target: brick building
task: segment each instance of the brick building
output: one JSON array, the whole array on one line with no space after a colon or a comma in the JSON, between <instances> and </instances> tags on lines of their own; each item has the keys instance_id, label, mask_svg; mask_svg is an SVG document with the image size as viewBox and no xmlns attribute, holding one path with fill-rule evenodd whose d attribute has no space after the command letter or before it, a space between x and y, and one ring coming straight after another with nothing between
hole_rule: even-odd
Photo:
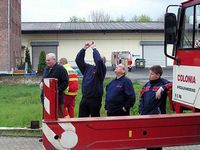
<instances>
[{"instance_id":1,"label":"brick building","mask_svg":"<svg viewBox=\"0 0 200 150\"><path fill-rule=\"evenodd\" d=\"M21 44L21 0L0 0L0 47L0 61L1 59L0 68L0 73L8 73L15 69L17 64L20 62Z\"/></svg>"}]
</instances>

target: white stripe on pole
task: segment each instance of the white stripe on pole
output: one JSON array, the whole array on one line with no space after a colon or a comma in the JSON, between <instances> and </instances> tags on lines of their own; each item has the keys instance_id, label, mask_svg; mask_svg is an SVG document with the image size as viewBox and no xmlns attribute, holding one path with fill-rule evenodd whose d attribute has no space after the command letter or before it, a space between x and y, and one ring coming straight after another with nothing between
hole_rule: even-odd
<instances>
[{"instance_id":1,"label":"white stripe on pole","mask_svg":"<svg viewBox=\"0 0 200 150\"><path fill-rule=\"evenodd\" d=\"M46 97L44 97L44 107L46 112L50 115L50 102L48 98Z\"/></svg>"},{"instance_id":2,"label":"white stripe on pole","mask_svg":"<svg viewBox=\"0 0 200 150\"><path fill-rule=\"evenodd\" d=\"M49 89L50 83L49 81L51 80L49 78L45 78L44 81L44 83Z\"/></svg>"},{"instance_id":3,"label":"white stripe on pole","mask_svg":"<svg viewBox=\"0 0 200 150\"><path fill-rule=\"evenodd\" d=\"M66 150L66 149L62 147L60 143L60 139L56 139L54 138L56 135L48 126L46 123L42 123L42 127L43 133L51 144L57 149L60 150Z\"/></svg>"}]
</instances>

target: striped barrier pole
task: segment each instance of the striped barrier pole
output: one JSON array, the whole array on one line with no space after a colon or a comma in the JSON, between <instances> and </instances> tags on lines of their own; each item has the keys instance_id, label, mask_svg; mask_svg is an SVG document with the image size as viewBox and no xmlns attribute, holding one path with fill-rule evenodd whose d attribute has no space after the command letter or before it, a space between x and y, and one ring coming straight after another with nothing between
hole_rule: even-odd
<instances>
[{"instance_id":1,"label":"striped barrier pole","mask_svg":"<svg viewBox=\"0 0 200 150\"><path fill-rule=\"evenodd\" d=\"M45 78L44 81L44 106L43 110L44 114L44 120L46 121L50 121L57 120L58 103L58 86L57 84L58 80L53 78Z\"/></svg>"},{"instance_id":2,"label":"striped barrier pole","mask_svg":"<svg viewBox=\"0 0 200 150\"><path fill-rule=\"evenodd\" d=\"M43 136L42 134L44 148L47 150L67 150L73 148L76 144L77 146L78 139L75 127L70 123L62 123L61 119L64 119L62 118L58 119L57 115L58 107L58 92L57 79L51 78L45 78L44 81L44 109L43 107L44 117L42 125Z\"/></svg>"}]
</instances>

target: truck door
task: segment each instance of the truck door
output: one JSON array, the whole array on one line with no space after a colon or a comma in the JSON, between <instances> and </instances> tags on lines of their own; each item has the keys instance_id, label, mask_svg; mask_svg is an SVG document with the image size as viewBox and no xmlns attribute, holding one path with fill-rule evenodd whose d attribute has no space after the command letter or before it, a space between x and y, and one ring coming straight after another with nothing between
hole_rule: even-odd
<instances>
[{"instance_id":1,"label":"truck door","mask_svg":"<svg viewBox=\"0 0 200 150\"><path fill-rule=\"evenodd\" d=\"M178 31L178 38L176 51L173 71L173 92L172 99L177 102L197 108L200 108L200 38L199 34L200 24L200 5L194 5L182 9L182 11L179 30Z\"/></svg>"}]
</instances>

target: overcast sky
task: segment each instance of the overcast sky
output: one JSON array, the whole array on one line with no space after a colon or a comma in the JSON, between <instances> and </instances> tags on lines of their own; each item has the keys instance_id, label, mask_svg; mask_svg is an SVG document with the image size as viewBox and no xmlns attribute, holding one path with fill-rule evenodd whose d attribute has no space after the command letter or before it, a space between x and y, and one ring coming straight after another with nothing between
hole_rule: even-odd
<instances>
[{"instance_id":1,"label":"overcast sky","mask_svg":"<svg viewBox=\"0 0 200 150\"><path fill-rule=\"evenodd\" d=\"M109 14L113 20L123 15L126 19L127 20L131 19L134 15L138 16L144 14L149 16L154 20L155 20L165 13L165 10L168 5L173 4L179 4L186 0L21 0L22 6L22 22L67 22L71 16L84 17L85 17L86 21L91 12L95 10L102 11Z\"/></svg>"}]
</instances>

